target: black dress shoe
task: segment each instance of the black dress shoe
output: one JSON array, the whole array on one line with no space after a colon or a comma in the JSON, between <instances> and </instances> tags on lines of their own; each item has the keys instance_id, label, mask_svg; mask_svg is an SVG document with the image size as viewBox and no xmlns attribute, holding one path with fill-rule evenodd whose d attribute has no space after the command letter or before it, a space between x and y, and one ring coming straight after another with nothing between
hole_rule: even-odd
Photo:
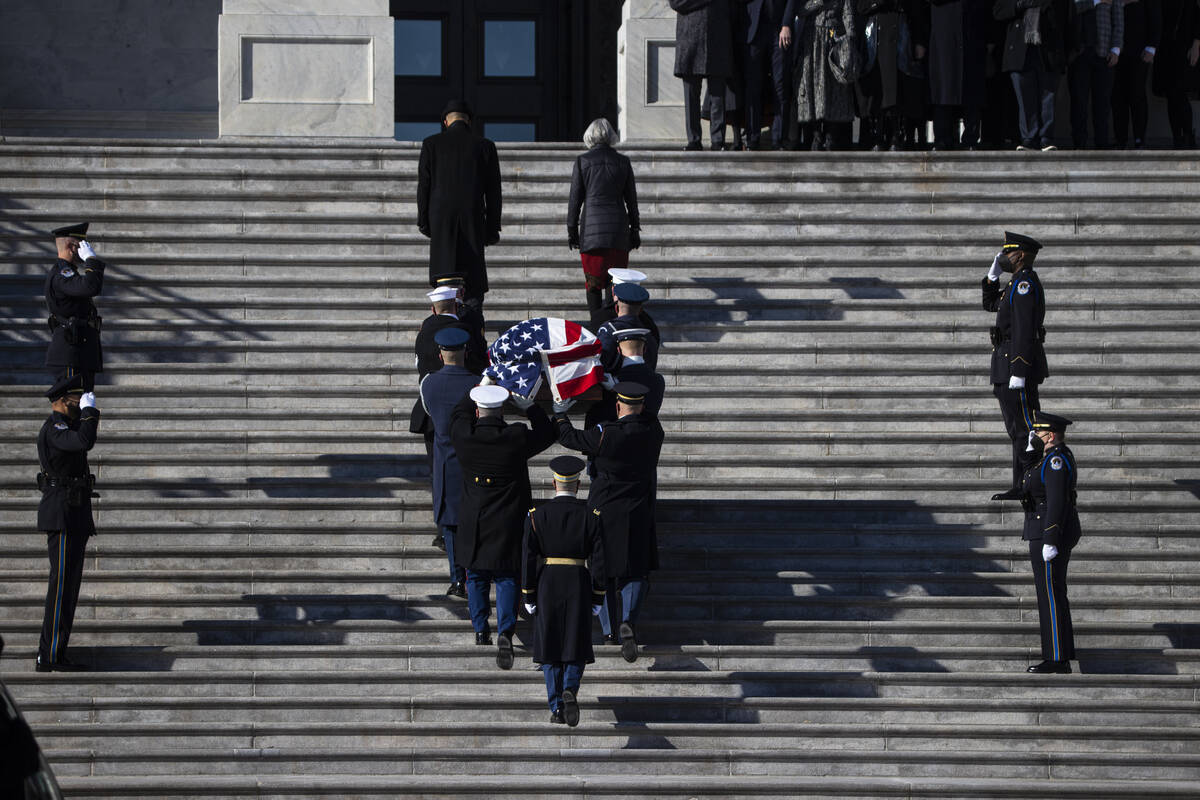
<instances>
[{"instance_id":1,"label":"black dress shoe","mask_svg":"<svg viewBox=\"0 0 1200 800\"><path fill-rule=\"evenodd\" d=\"M551 712L550 721L553 724L565 724L566 722L562 710L556 710Z\"/></svg>"},{"instance_id":2,"label":"black dress shoe","mask_svg":"<svg viewBox=\"0 0 1200 800\"><path fill-rule=\"evenodd\" d=\"M614 645L618 644L616 637L611 633L603 636L603 645Z\"/></svg>"},{"instance_id":3,"label":"black dress shoe","mask_svg":"<svg viewBox=\"0 0 1200 800\"><path fill-rule=\"evenodd\" d=\"M511 632L501 632L498 637L496 661L498 667L503 670L508 670L512 668L514 661L514 657L511 638Z\"/></svg>"},{"instance_id":4,"label":"black dress shoe","mask_svg":"<svg viewBox=\"0 0 1200 800\"><path fill-rule=\"evenodd\" d=\"M38 672L80 672L89 670L89 666L85 664L74 662L64 656L59 661L53 662L43 662L39 656L35 664L35 670Z\"/></svg>"},{"instance_id":5,"label":"black dress shoe","mask_svg":"<svg viewBox=\"0 0 1200 800\"><path fill-rule=\"evenodd\" d=\"M685 151L698 151L702 150L702 145L698 142L690 142L684 147Z\"/></svg>"},{"instance_id":6,"label":"black dress shoe","mask_svg":"<svg viewBox=\"0 0 1200 800\"><path fill-rule=\"evenodd\" d=\"M441 535L437 535L431 542L431 546L439 549L445 552L446 548L444 537Z\"/></svg>"},{"instance_id":7,"label":"black dress shoe","mask_svg":"<svg viewBox=\"0 0 1200 800\"><path fill-rule=\"evenodd\" d=\"M475 633L475 641L476 645L489 646L493 643L489 631L484 631Z\"/></svg>"},{"instance_id":8,"label":"black dress shoe","mask_svg":"<svg viewBox=\"0 0 1200 800\"><path fill-rule=\"evenodd\" d=\"M565 718L566 724L570 727L575 727L578 725L580 716L579 709L575 694L572 690L567 689L563 691L562 696L563 706L562 713Z\"/></svg>"},{"instance_id":9,"label":"black dress shoe","mask_svg":"<svg viewBox=\"0 0 1200 800\"><path fill-rule=\"evenodd\" d=\"M467 599L467 593L464 584L461 582L453 582L446 591L446 596L462 599Z\"/></svg>"},{"instance_id":10,"label":"black dress shoe","mask_svg":"<svg viewBox=\"0 0 1200 800\"><path fill-rule=\"evenodd\" d=\"M632 625L627 622L623 622L620 626L619 630L621 643L621 650L622 656L627 662L632 663L636 661L638 656L637 642Z\"/></svg>"},{"instance_id":11,"label":"black dress shoe","mask_svg":"<svg viewBox=\"0 0 1200 800\"><path fill-rule=\"evenodd\" d=\"M1048 660L1044 660L1038 664L1028 667L1026 672L1030 673L1071 674L1072 670L1069 660L1062 660L1058 661Z\"/></svg>"},{"instance_id":12,"label":"black dress shoe","mask_svg":"<svg viewBox=\"0 0 1200 800\"><path fill-rule=\"evenodd\" d=\"M1023 493L1022 488L1014 487L1003 492L992 495L991 500L996 501L1019 500Z\"/></svg>"}]
</instances>

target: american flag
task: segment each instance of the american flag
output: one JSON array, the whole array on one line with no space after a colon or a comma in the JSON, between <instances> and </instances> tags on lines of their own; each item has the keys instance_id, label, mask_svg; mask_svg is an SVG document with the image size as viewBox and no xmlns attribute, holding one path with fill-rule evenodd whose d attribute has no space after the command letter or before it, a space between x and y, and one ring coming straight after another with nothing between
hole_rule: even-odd
<instances>
[{"instance_id":1,"label":"american flag","mask_svg":"<svg viewBox=\"0 0 1200 800\"><path fill-rule=\"evenodd\" d=\"M599 358L602 345L593 333L573 322L557 318L533 318L513 326L493 342L489 349L490 365L484 373L498 385L525 397L534 397L541 385L546 377L555 401L580 395L603 380L603 371Z\"/></svg>"}]
</instances>

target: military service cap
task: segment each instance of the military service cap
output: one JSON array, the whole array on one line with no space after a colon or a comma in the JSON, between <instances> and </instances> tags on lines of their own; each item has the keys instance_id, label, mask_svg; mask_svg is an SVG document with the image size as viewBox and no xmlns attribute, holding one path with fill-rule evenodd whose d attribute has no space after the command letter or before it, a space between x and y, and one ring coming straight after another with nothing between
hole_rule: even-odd
<instances>
[{"instance_id":1,"label":"military service cap","mask_svg":"<svg viewBox=\"0 0 1200 800\"><path fill-rule=\"evenodd\" d=\"M81 375L77 374L72 376L59 379L45 394L44 396L53 402L70 393L83 393L83 383Z\"/></svg>"},{"instance_id":2,"label":"military service cap","mask_svg":"<svg viewBox=\"0 0 1200 800\"><path fill-rule=\"evenodd\" d=\"M1003 250L1022 250L1035 255L1042 248L1041 244L1031 237L1009 231L1005 231L1005 242L1003 246Z\"/></svg>"},{"instance_id":3,"label":"military service cap","mask_svg":"<svg viewBox=\"0 0 1200 800\"><path fill-rule=\"evenodd\" d=\"M632 381L621 381L616 384L613 389L619 400L627 404L640 404L644 402L645 397L649 391L647 387L640 383Z\"/></svg>"},{"instance_id":4,"label":"military service cap","mask_svg":"<svg viewBox=\"0 0 1200 800\"><path fill-rule=\"evenodd\" d=\"M645 288L635 283L620 283L613 286L613 293L616 298L626 303L639 304L646 302L649 298L649 293Z\"/></svg>"},{"instance_id":5,"label":"military service cap","mask_svg":"<svg viewBox=\"0 0 1200 800\"><path fill-rule=\"evenodd\" d=\"M1048 430L1061 433L1064 432L1066 427L1072 424L1072 421L1060 416L1040 411L1036 412L1036 419L1031 427L1035 430Z\"/></svg>"},{"instance_id":6,"label":"military service cap","mask_svg":"<svg viewBox=\"0 0 1200 800\"><path fill-rule=\"evenodd\" d=\"M502 406L509 397L509 391L498 385L482 385L474 387L470 392L470 396L479 408L498 408Z\"/></svg>"},{"instance_id":7,"label":"military service cap","mask_svg":"<svg viewBox=\"0 0 1200 800\"><path fill-rule=\"evenodd\" d=\"M70 237L80 239L85 239L89 225L89 223L85 222L78 224L60 227L52 230L51 233L55 238L64 237Z\"/></svg>"},{"instance_id":8,"label":"military service cap","mask_svg":"<svg viewBox=\"0 0 1200 800\"><path fill-rule=\"evenodd\" d=\"M435 343L443 350L459 350L464 348L469 340L470 336L467 331L456 326L447 326L437 331L434 336Z\"/></svg>"},{"instance_id":9,"label":"military service cap","mask_svg":"<svg viewBox=\"0 0 1200 800\"><path fill-rule=\"evenodd\" d=\"M457 296L457 289L451 286L441 286L425 294L433 302L437 302L455 299Z\"/></svg>"},{"instance_id":10,"label":"military service cap","mask_svg":"<svg viewBox=\"0 0 1200 800\"><path fill-rule=\"evenodd\" d=\"M465 286L465 277L463 273L457 272L445 273L433 276L432 281L433 285L438 286Z\"/></svg>"},{"instance_id":11,"label":"military service cap","mask_svg":"<svg viewBox=\"0 0 1200 800\"><path fill-rule=\"evenodd\" d=\"M562 455L550 460L549 466L553 473L555 480L566 483L578 480L586 464L581 458L568 455Z\"/></svg>"},{"instance_id":12,"label":"military service cap","mask_svg":"<svg viewBox=\"0 0 1200 800\"><path fill-rule=\"evenodd\" d=\"M610 268L608 271L615 286L616 285L627 283L639 284L647 278L646 274L638 270L623 268Z\"/></svg>"}]
</instances>

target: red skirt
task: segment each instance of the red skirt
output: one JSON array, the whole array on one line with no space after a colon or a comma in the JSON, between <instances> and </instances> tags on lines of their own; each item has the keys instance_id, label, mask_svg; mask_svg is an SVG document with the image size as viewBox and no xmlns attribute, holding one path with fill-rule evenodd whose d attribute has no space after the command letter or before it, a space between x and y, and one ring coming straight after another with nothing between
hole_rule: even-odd
<instances>
[{"instance_id":1,"label":"red skirt","mask_svg":"<svg viewBox=\"0 0 1200 800\"><path fill-rule=\"evenodd\" d=\"M610 280L607 270L611 268L627 268L629 260L629 254L627 250L612 248L604 248L580 253L583 271L586 275L598 278L601 285L606 285Z\"/></svg>"}]
</instances>

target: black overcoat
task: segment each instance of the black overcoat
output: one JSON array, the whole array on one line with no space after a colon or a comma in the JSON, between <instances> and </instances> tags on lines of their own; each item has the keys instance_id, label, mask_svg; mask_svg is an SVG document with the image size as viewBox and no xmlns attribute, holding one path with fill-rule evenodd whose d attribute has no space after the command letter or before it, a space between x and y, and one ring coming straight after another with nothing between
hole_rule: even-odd
<instances>
[{"instance_id":1,"label":"black overcoat","mask_svg":"<svg viewBox=\"0 0 1200 800\"><path fill-rule=\"evenodd\" d=\"M428 374L438 371L442 366L440 350L434 338L437 332L445 327L455 326L465 329L471 337L466 348L466 368L479 376L488 365L487 345L483 335L483 316L470 307L460 305L458 315L442 314L432 314L423 321L416 337L414 344L419 384ZM434 428L418 393L410 417L409 432L414 433L430 433Z\"/></svg>"},{"instance_id":2,"label":"black overcoat","mask_svg":"<svg viewBox=\"0 0 1200 800\"><path fill-rule=\"evenodd\" d=\"M95 445L100 415L99 409L92 407L81 409L80 418L73 421L66 415L56 411L51 413L39 432L37 446L41 471L55 478L86 478L90 472L86 453ZM94 536L95 530L92 512L90 487L72 490L64 486L44 488L38 510L38 530L43 532L64 531L71 535Z\"/></svg>"},{"instance_id":3,"label":"black overcoat","mask_svg":"<svg viewBox=\"0 0 1200 800\"><path fill-rule=\"evenodd\" d=\"M993 384L1007 384L1011 376L1022 377L1030 384L1045 380L1049 375L1042 334L1045 311L1045 299L1043 290L1036 272L1030 267L1014 274L1008 284L1001 289L1000 282L983 279L982 300L984 310L996 313L995 327L1000 342L993 346L989 378Z\"/></svg>"},{"instance_id":4,"label":"black overcoat","mask_svg":"<svg viewBox=\"0 0 1200 800\"><path fill-rule=\"evenodd\" d=\"M670 7L677 12L674 75L678 77L731 77L734 71L733 58L733 32L731 28L732 11L729 0L669 0Z\"/></svg>"},{"instance_id":5,"label":"black overcoat","mask_svg":"<svg viewBox=\"0 0 1200 800\"><path fill-rule=\"evenodd\" d=\"M501 224L501 185L498 158L494 142L473 133L466 121L456 121L443 131L424 139L419 159L417 204L419 230L431 239L429 268L430 282L439 274L462 272L465 277L468 295L482 295L488 288L484 250L486 245L498 241Z\"/></svg>"},{"instance_id":6,"label":"black overcoat","mask_svg":"<svg viewBox=\"0 0 1200 800\"><path fill-rule=\"evenodd\" d=\"M102 293L106 263L94 257L81 265L58 259L47 275L44 286L45 301L51 318L51 340L46 353L45 366L50 367L71 367L81 372L101 372L103 367L98 314L92 299ZM74 331L75 344L67 342Z\"/></svg>"},{"instance_id":7,"label":"black overcoat","mask_svg":"<svg viewBox=\"0 0 1200 800\"><path fill-rule=\"evenodd\" d=\"M574 165L568 207L568 228L580 227L580 251L585 252L606 248L630 251L630 229L641 229L634 176L629 158L606 144L601 144L578 156Z\"/></svg>"},{"instance_id":8,"label":"black overcoat","mask_svg":"<svg viewBox=\"0 0 1200 800\"><path fill-rule=\"evenodd\" d=\"M1124 41L1120 57L1122 61L1137 59L1141 60L1144 50L1147 46L1156 48L1156 62L1159 44L1162 37L1162 0L1137 0L1124 6Z\"/></svg>"},{"instance_id":9,"label":"black overcoat","mask_svg":"<svg viewBox=\"0 0 1200 800\"><path fill-rule=\"evenodd\" d=\"M526 412L532 428L520 423L507 423L500 418L475 419L475 402L468 395L454 407L451 417L451 442L457 455L463 478L463 492L455 541L457 563L471 570L489 570L519 574L524 520L532 503L527 464L528 459L547 449L555 440L554 427L541 409L534 404Z\"/></svg>"},{"instance_id":10,"label":"black overcoat","mask_svg":"<svg viewBox=\"0 0 1200 800\"><path fill-rule=\"evenodd\" d=\"M532 509L526 519L522 563L522 591L524 603L535 605L533 661L539 663L576 662L593 663L594 657L591 641L591 607L602 603L604 598L605 570L602 516L590 510L585 502L574 497L561 495ZM587 565L545 564L546 558L565 558L588 561Z\"/></svg>"},{"instance_id":11,"label":"black overcoat","mask_svg":"<svg viewBox=\"0 0 1200 800\"><path fill-rule=\"evenodd\" d=\"M559 443L568 448L582 452L593 460L596 472L588 497L589 508L601 510L605 536L605 564L609 578L642 577L658 567L658 553L654 515L657 466L664 437L663 429L656 417L632 414L584 431L576 430L564 414L557 417Z\"/></svg>"},{"instance_id":12,"label":"black overcoat","mask_svg":"<svg viewBox=\"0 0 1200 800\"><path fill-rule=\"evenodd\" d=\"M1026 510L1022 538L1028 541L1042 540L1043 544L1070 549L1077 544L1081 536L1081 527L1075 499L1077 476L1075 458L1067 446L1061 443L1055 447L1047 448L1040 462L1026 470L1023 480Z\"/></svg>"},{"instance_id":13,"label":"black overcoat","mask_svg":"<svg viewBox=\"0 0 1200 800\"><path fill-rule=\"evenodd\" d=\"M909 47L913 50L917 44L926 45L927 36L924 11L919 0L858 0L857 9L864 31L869 21L875 23L877 49L875 63L856 83L859 116L873 116L895 108L901 116L919 118L924 115L926 87L924 79L907 75L900 70L899 48L901 23L908 26L910 36ZM915 51L908 56L915 59Z\"/></svg>"},{"instance_id":14,"label":"black overcoat","mask_svg":"<svg viewBox=\"0 0 1200 800\"><path fill-rule=\"evenodd\" d=\"M1162 31L1160 41L1153 64L1152 88L1155 95L1164 97L1178 90L1191 91L1200 86L1200 64L1188 65L1187 53L1193 41L1200 38L1200 7L1195 0L1161 0Z\"/></svg>"},{"instance_id":15,"label":"black overcoat","mask_svg":"<svg viewBox=\"0 0 1200 800\"><path fill-rule=\"evenodd\" d=\"M937 105L965 105L979 107L986 105L987 40L992 19L991 0L932 0L930 11L928 56L929 91L930 103Z\"/></svg>"},{"instance_id":16,"label":"black overcoat","mask_svg":"<svg viewBox=\"0 0 1200 800\"><path fill-rule=\"evenodd\" d=\"M1061 73L1066 66L1066 42L1067 20L1070 0L995 0L992 11L996 20L1006 23L1004 49L1000 68L1007 72L1021 71L1024 67L1027 46L1025 40L1024 21L1026 9L1040 6L1039 30L1042 41L1040 51L1045 68L1050 71Z\"/></svg>"}]
</instances>

